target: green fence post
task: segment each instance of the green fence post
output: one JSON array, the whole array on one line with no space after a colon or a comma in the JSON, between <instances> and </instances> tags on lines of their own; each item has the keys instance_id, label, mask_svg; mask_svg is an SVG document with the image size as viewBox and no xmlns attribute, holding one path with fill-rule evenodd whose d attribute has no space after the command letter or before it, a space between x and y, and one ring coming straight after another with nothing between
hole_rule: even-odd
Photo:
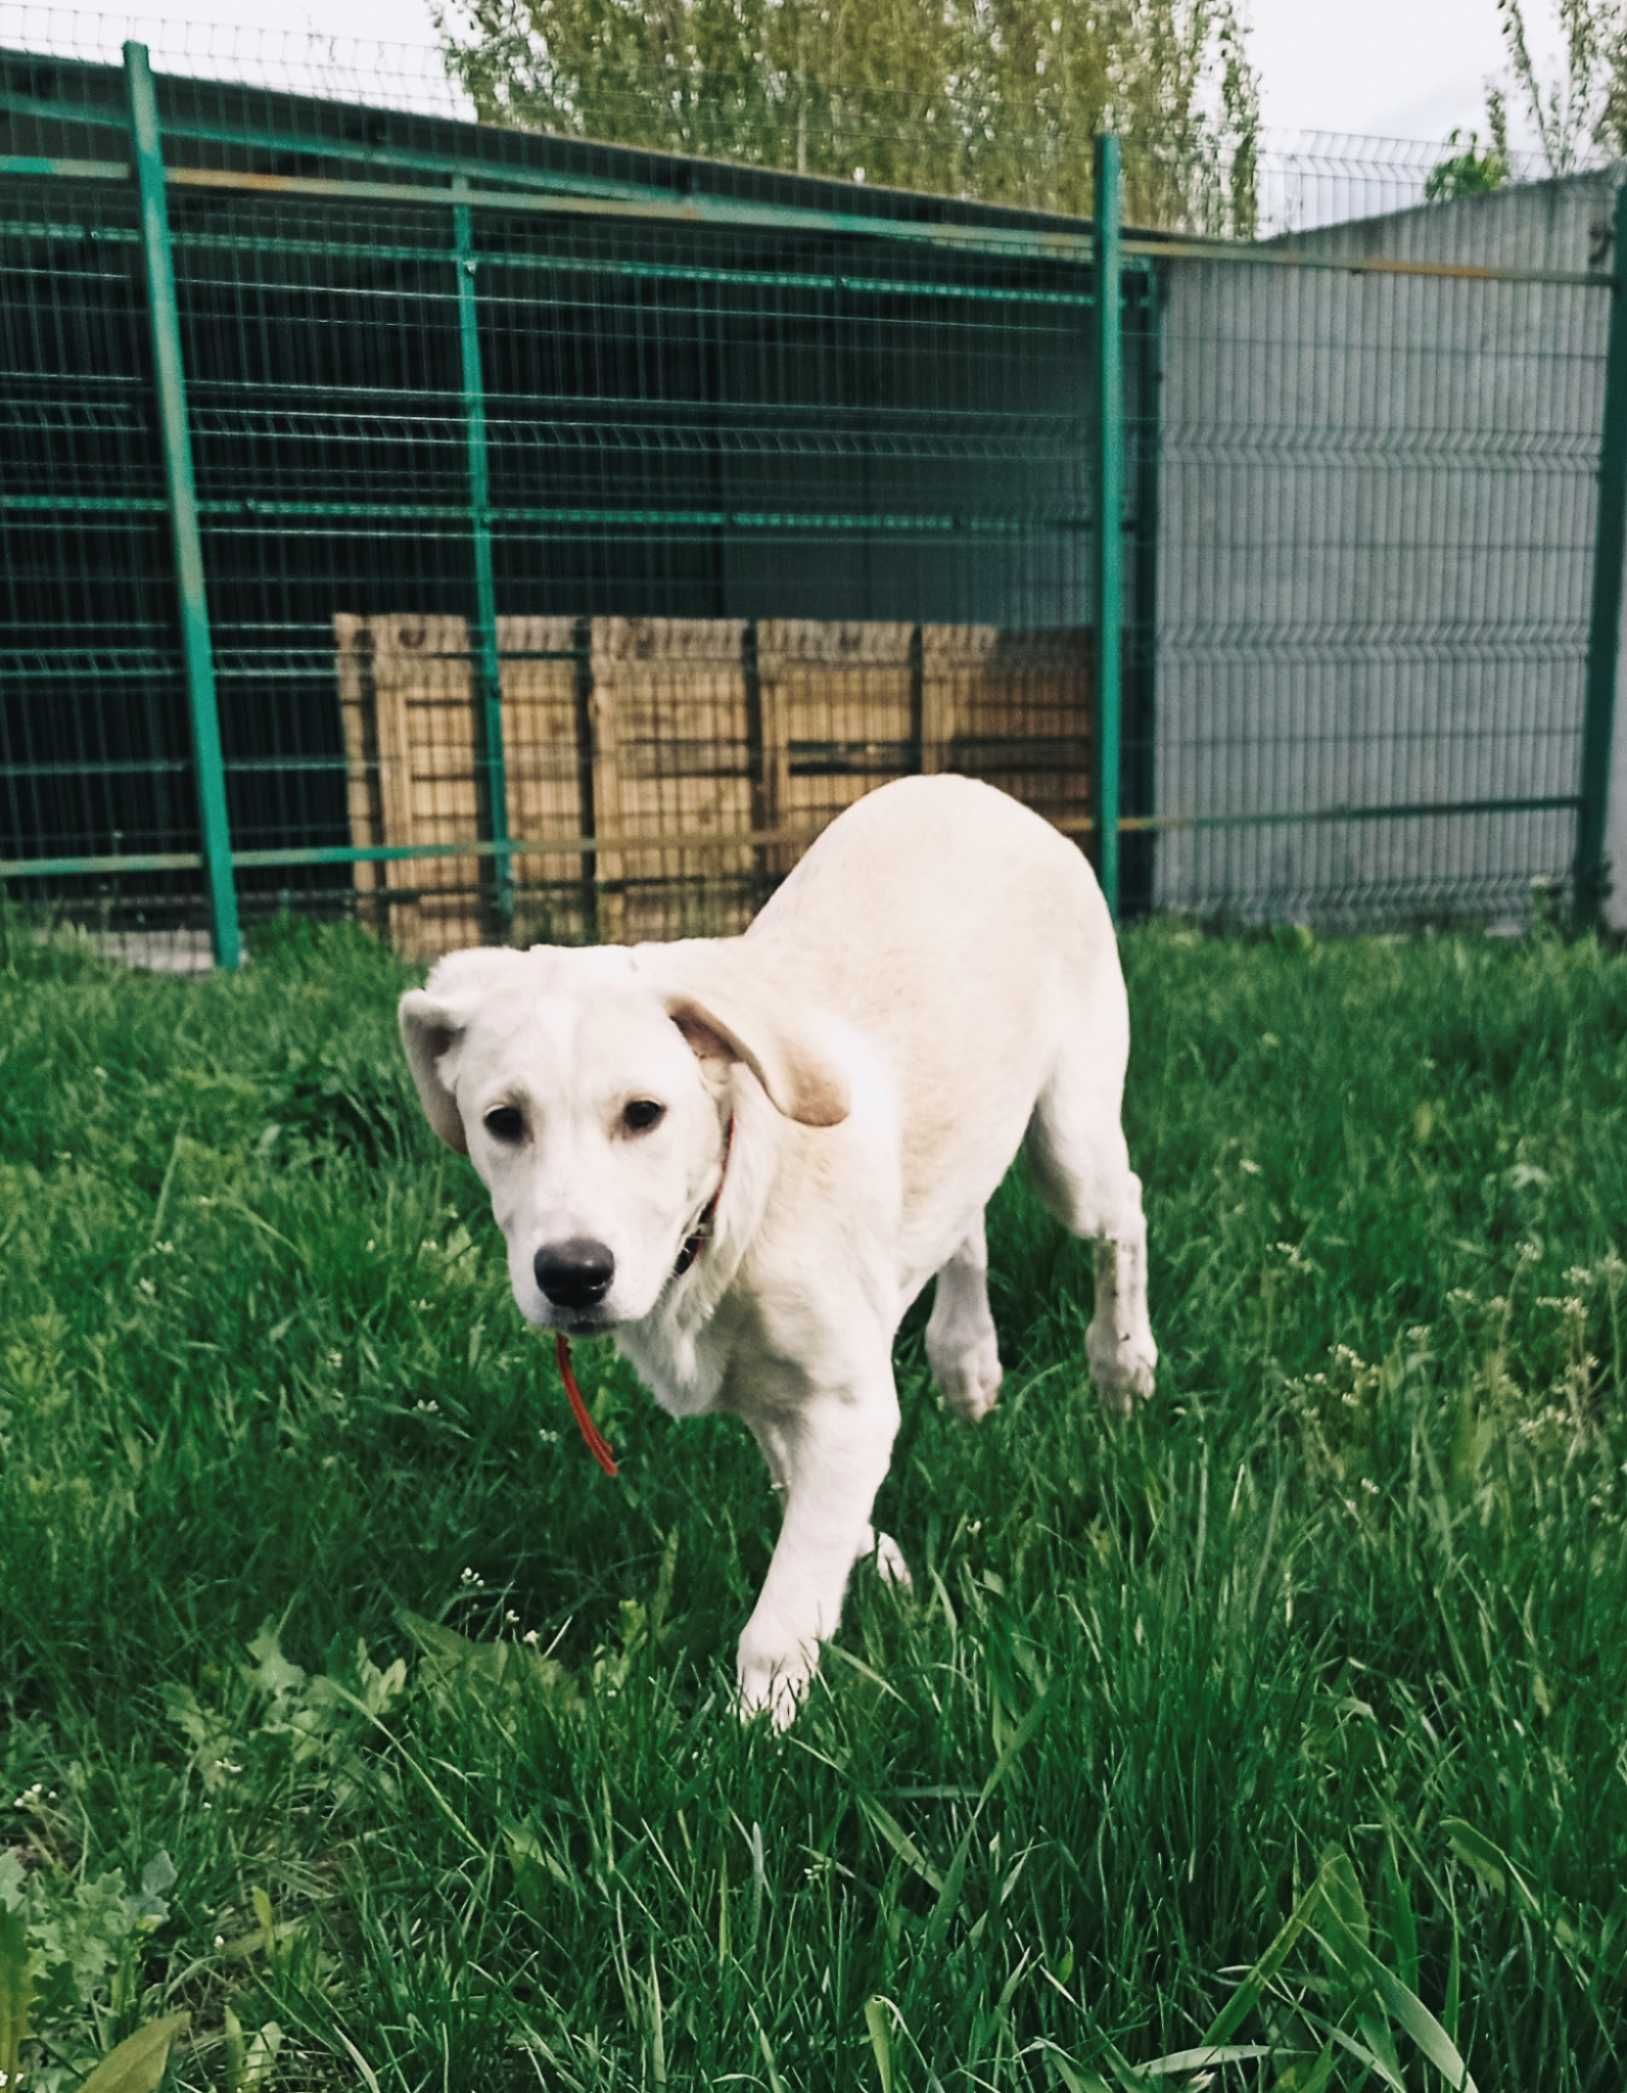
<instances>
[{"instance_id":1,"label":"green fence post","mask_svg":"<svg viewBox=\"0 0 1627 2093\"><path fill-rule=\"evenodd\" d=\"M1098 878L1115 922L1119 913L1119 809L1122 713L1122 538L1124 450L1121 288L1121 155L1119 138L1104 134L1095 143L1093 218L1094 223L1095 655L1097 721L1095 812Z\"/></svg>"},{"instance_id":2,"label":"green fence post","mask_svg":"<svg viewBox=\"0 0 1627 2093\"><path fill-rule=\"evenodd\" d=\"M462 201L453 206L461 360L472 543L478 741L485 837L493 846L493 900L499 929L505 934L513 927L514 885L506 784L506 767L491 539L487 434L476 288L477 266L471 209ZM468 186L461 180L453 183L454 194Z\"/></svg>"},{"instance_id":3,"label":"green fence post","mask_svg":"<svg viewBox=\"0 0 1627 2093\"><path fill-rule=\"evenodd\" d=\"M146 46L128 41L123 47L124 82L141 219L141 237L160 432L162 441L200 817L203 862L210 909L213 950L217 966L235 969L242 955L210 630L195 487L157 101Z\"/></svg>"},{"instance_id":4,"label":"green fence post","mask_svg":"<svg viewBox=\"0 0 1627 2093\"><path fill-rule=\"evenodd\" d=\"M1577 828L1575 881L1578 915L1585 925L1597 922L1603 900L1605 827L1617 684L1624 559L1627 555L1627 187L1616 189L1611 258L1612 281L1606 359L1604 408L1581 757L1580 800Z\"/></svg>"}]
</instances>

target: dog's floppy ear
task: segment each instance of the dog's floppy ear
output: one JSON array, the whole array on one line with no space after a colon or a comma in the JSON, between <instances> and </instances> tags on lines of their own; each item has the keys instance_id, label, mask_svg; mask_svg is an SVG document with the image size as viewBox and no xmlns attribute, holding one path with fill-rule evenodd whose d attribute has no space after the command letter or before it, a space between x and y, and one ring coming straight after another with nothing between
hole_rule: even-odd
<instances>
[{"instance_id":1,"label":"dog's floppy ear","mask_svg":"<svg viewBox=\"0 0 1627 2093\"><path fill-rule=\"evenodd\" d=\"M813 1127L831 1127L848 1118L850 1099L847 1078L836 1062L779 1016L769 1014L769 997L732 982L707 979L692 986L674 987L667 995L667 1011L699 1057L737 1060L750 1069L777 1110L788 1119Z\"/></svg>"},{"instance_id":2,"label":"dog's floppy ear","mask_svg":"<svg viewBox=\"0 0 1627 2093\"><path fill-rule=\"evenodd\" d=\"M467 1154L467 1142L453 1088L454 1068L448 1063L481 996L511 980L513 967L523 956L503 949L477 948L450 954L435 964L424 989L407 991L398 1004L398 1022L408 1064L428 1121L439 1138L457 1153Z\"/></svg>"}]
</instances>

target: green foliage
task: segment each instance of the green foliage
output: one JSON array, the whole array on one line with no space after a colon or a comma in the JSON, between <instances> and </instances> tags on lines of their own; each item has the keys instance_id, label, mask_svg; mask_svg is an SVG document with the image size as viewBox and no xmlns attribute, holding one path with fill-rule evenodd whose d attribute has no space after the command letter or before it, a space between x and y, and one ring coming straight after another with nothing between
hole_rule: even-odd
<instances>
[{"instance_id":1,"label":"green foliage","mask_svg":"<svg viewBox=\"0 0 1627 2093\"><path fill-rule=\"evenodd\" d=\"M1500 95L1493 89L1488 96L1488 140L1483 146L1477 132L1454 129L1445 142L1458 150L1431 170L1425 182L1425 200L1436 202L1489 193L1506 185L1511 174L1506 108Z\"/></svg>"},{"instance_id":2,"label":"green foliage","mask_svg":"<svg viewBox=\"0 0 1627 2093\"><path fill-rule=\"evenodd\" d=\"M93 1877L60 1864L48 1840L37 1838L29 1848L0 1851L0 2085L25 2085L40 2093L152 2093L162 2076L171 2045L188 2017L183 2014L141 2028L85 2074L87 2031L105 2017L126 2019L141 1990L140 1971L146 1942L171 1916L166 1897L177 1877L167 1852L148 1861L133 1891L118 1867ZM55 1797L38 1785L18 1796L12 1807L36 1833L56 1825Z\"/></svg>"},{"instance_id":3,"label":"green foliage","mask_svg":"<svg viewBox=\"0 0 1627 2093\"><path fill-rule=\"evenodd\" d=\"M1149 1200L1160 1393L1128 1426L1100 1414L1082 1371L1091 1264L1014 1180L991 1217L994 1304L1009 1372L999 1408L971 1431L933 1401L914 1312L898 1350L904 1425L879 1516L912 1560L913 1596L861 1572L812 1705L783 1740L729 1719L731 1650L771 1544L775 1508L750 1441L726 1420L667 1421L614 1359L581 1358L623 1466L613 1486L584 1460L547 1357L518 1322L479 1185L392 1094L399 967L354 933L290 936L234 979L155 981L95 965L0 973L0 2067L69 2093L141 2030L192 2017L121 2066L174 2093L504 2093L755 2084L800 2093L957 2088L1308 2093L1378 2088L1617 2093L1627 2065L1627 1793L1619 1778L1627 1593L1627 959L1589 941L1215 939L1164 927L1125 940L1135 1030L1128 1131ZM290 1072L317 1069L387 1114L388 1139L321 1103L293 1127Z\"/></svg>"},{"instance_id":4,"label":"green foliage","mask_svg":"<svg viewBox=\"0 0 1627 2093\"><path fill-rule=\"evenodd\" d=\"M445 0L435 15L448 65L485 120L787 170L1087 215L1091 204L1093 135L1114 128L1126 139L1127 212L1135 223L1246 235L1254 229L1259 92L1235 0L1110 0L1103 7L1054 9L1050 0L951 0L944 7L900 0L854 9L819 0L691 0L663 9L628 0Z\"/></svg>"},{"instance_id":5,"label":"green foliage","mask_svg":"<svg viewBox=\"0 0 1627 2093\"><path fill-rule=\"evenodd\" d=\"M1553 80L1542 79L1530 49L1524 0L1496 0L1509 72L1508 85L1488 89L1488 114L1495 148L1500 140L1506 155L1506 106L1511 100L1531 126L1551 176L1565 176L1599 154L1615 160L1627 156L1627 0L1551 0L1562 53L1562 72Z\"/></svg>"},{"instance_id":6,"label":"green foliage","mask_svg":"<svg viewBox=\"0 0 1627 2093\"><path fill-rule=\"evenodd\" d=\"M188 2015L178 2014L147 2026L125 2040L99 2064L79 2089L79 2093L155 2093L164 2075L173 2043L187 2025Z\"/></svg>"},{"instance_id":7,"label":"green foliage","mask_svg":"<svg viewBox=\"0 0 1627 2093\"><path fill-rule=\"evenodd\" d=\"M404 1690L407 1666L399 1657L385 1669L372 1663L365 1642L357 1642L351 1661L331 1674L309 1674L283 1654L277 1629L269 1622L247 1643L250 1664L236 1664L221 1682L235 1688L206 1704L191 1685L171 1684L163 1693L167 1710L190 1750L192 1767L206 1793L216 1796L246 1774L255 1788L319 1788L326 1808L341 1812L354 1796L371 1727L383 1717Z\"/></svg>"}]
</instances>

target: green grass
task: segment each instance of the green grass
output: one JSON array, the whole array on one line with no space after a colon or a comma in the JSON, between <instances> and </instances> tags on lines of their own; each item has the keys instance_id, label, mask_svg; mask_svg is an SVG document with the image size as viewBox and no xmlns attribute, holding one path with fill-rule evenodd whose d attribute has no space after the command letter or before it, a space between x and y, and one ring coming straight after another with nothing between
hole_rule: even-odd
<instances>
[{"instance_id":1,"label":"green grass","mask_svg":"<svg viewBox=\"0 0 1627 2093\"><path fill-rule=\"evenodd\" d=\"M171 2088L582 2089L1113 2088L1195 2083L1157 2060L1217 2043L1222 2088L1457 2084L1456 2050L1482 2092L1615 2093L1627 2078L1627 1417L1627 962L1588 943L1213 941L1157 930L1127 942L1136 1032L1128 1127L1148 1198L1161 1389L1131 1426L1102 1416L1082 1377L1089 1262L1012 1182L991 1229L1006 1393L977 1431L940 1412L924 1377L918 1312L899 1346L905 1424L880 1514L916 1570L910 1599L861 1574L816 1698L788 1737L738 1729L728 1713L731 1652L772 1541L772 1502L746 1437L721 1421L667 1422L611 1360L578 1354L624 1474L603 1480L575 1438L547 1351L520 1327L476 1182L420 1124L393 1037L400 969L361 938L283 929L240 980L132 979L61 944L0 946L0 1908L0 2060L9 1952L35 1968L33 2086L76 2089L92 2058L160 2014L189 2012Z\"/></svg>"}]
</instances>

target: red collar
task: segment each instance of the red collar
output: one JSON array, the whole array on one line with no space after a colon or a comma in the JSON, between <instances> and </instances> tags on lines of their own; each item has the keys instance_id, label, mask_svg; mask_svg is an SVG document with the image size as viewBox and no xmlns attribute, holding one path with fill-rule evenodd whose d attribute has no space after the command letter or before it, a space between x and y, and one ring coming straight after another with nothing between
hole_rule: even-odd
<instances>
[{"instance_id":1,"label":"red collar","mask_svg":"<svg viewBox=\"0 0 1627 2093\"><path fill-rule=\"evenodd\" d=\"M573 1370L568 1339L562 1330L556 1333L556 1360L570 1406L583 1439L592 1457L608 1476L615 1479L619 1470L612 1450L590 1415ZM734 1122L731 1116L726 1132L719 1183L681 1249L674 1268L674 1278L686 1274L711 1238L732 1147Z\"/></svg>"}]
</instances>

